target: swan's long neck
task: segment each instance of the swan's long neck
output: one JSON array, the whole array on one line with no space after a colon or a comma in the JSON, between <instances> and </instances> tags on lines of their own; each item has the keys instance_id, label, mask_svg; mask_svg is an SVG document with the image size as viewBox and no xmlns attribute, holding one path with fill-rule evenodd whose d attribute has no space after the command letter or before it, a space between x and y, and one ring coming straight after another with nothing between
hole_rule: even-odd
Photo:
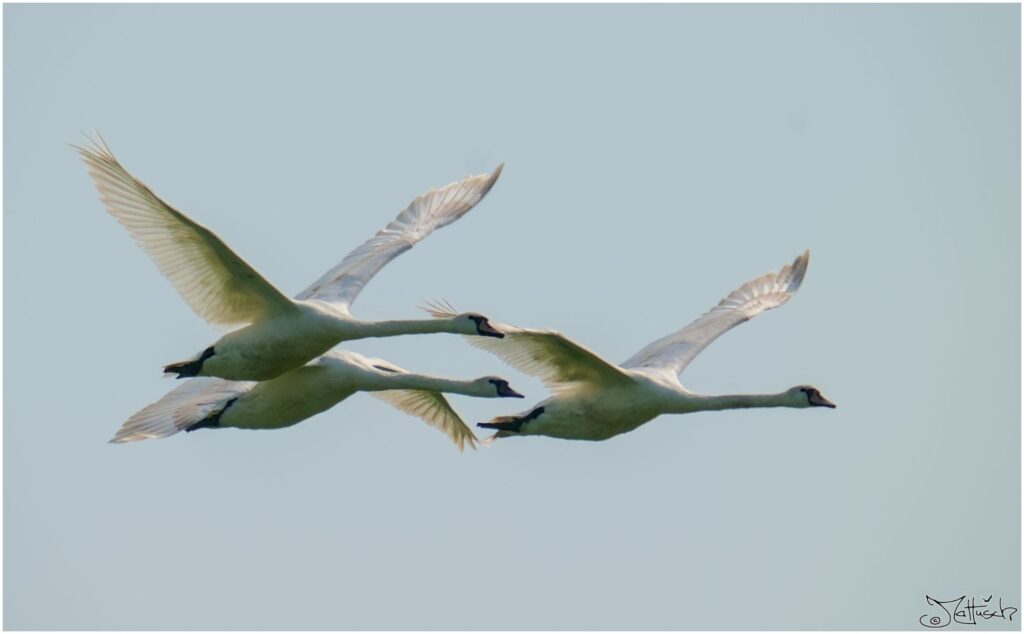
<instances>
[{"instance_id":1,"label":"swan's long neck","mask_svg":"<svg viewBox=\"0 0 1024 634\"><path fill-rule=\"evenodd\" d=\"M689 395L679 402L680 410L685 412L696 411L755 408L786 407L795 407L792 399L787 392L773 394L746 394L724 395Z\"/></svg>"},{"instance_id":2,"label":"swan's long neck","mask_svg":"<svg viewBox=\"0 0 1024 634\"><path fill-rule=\"evenodd\" d=\"M413 334L422 334L454 332L453 326L448 320L438 319L425 319L421 320L360 321L353 324L345 325L349 333L355 333L362 337L386 337Z\"/></svg>"},{"instance_id":3,"label":"swan's long neck","mask_svg":"<svg viewBox=\"0 0 1024 634\"><path fill-rule=\"evenodd\" d=\"M479 396L480 388L471 381L449 379L420 374L406 373L396 374L392 377L386 377L381 389L410 389Z\"/></svg>"}]
</instances>

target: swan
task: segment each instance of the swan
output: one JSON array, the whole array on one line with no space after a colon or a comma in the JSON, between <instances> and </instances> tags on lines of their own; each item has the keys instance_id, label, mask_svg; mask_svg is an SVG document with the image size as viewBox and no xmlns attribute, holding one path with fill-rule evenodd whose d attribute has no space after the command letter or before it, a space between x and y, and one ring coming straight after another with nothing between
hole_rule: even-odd
<instances>
[{"instance_id":1,"label":"swan","mask_svg":"<svg viewBox=\"0 0 1024 634\"><path fill-rule=\"evenodd\" d=\"M399 216L293 299L289 299L232 250L216 234L164 202L154 192L123 168L100 136L100 143L88 139L85 146L73 146L81 155L107 212L123 225L198 316L215 325L241 327L230 332L187 361L169 364L163 370L178 377L211 376L234 380L267 380L300 366L344 340L441 332L500 337L486 317L476 313L455 314L444 320L422 319L412 320L364 321L352 317L348 309L370 279L385 265L437 229L458 220L484 198L501 174L503 164L490 174L471 176L417 197Z\"/></svg>"},{"instance_id":2,"label":"swan","mask_svg":"<svg viewBox=\"0 0 1024 634\"><path fill-rule=\"evenodd\" d=\"M335 349L298 368L265 382L233 381L210 377L202 377L191 379L135 414L120 428L110 442L119 443L167 437L182 431L189 432L204 428L276 429L291 426L326 410L357 392L368 392L402 411L418 417L445 433L461 450L467 445L474 449L477 440L471 429L454 410L442 394L446 392L486 398L508 397L523 398L505 379L489 376L470 381L454 380L412 373L383 360L370 358L353 352Z\"/></svg>"},{"instance_id":3,"label":"swan","mask_svg":"<svg viewBox=\"0 0 1024 634\"><path fill-rule=\"evenodd\" d=\"M798 290L806 272L809 256L808 250L777 272L763 275L739 287L708 312L684 328L650 344L617 367L590 350L555 331L527 329L496 323L492 325L507 336L501 339L468 338L473 345L493 353L518 370L540 378L554 395L519 415L499 417L477 426L497 430L491 439L512 436L540 435L564 439L603 440L632 430L662 414L759 407L837 407L812 386L800 385L776 394L701 395L689 391L680 384L678 376L701 351L723 333L769 309L783 305ZM454 312L449 305L434 303L427 308L436 318L449 318Z\"/></svg>"}]
</instances>

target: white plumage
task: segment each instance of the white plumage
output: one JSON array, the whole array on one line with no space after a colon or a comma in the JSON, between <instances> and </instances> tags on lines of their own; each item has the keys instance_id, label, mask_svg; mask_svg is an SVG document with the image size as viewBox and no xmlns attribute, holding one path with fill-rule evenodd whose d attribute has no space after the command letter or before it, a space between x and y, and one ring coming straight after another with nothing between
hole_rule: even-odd
<instances>
[{"instance_id":1,"label":"white plumage","mask_svg":"<svg viewBox=\"0 0 1024 634\"><path fill-rule=\"evenodd\" d=\"M498 418L479 426L498 430L495 437L514 435L544 435L563 438L601 440L629 431L661 414L750 407L834 407L815 387L800 385L779 394L708 396L691 393L679 383L678 376L701 351L722 334L766 310L783 305L799 289L807 269L809 251L777 272L766 274L743 285L690 325L650 344L619 366L609 363L595 353L555 331L527 329L503 324L492 325L506 337L492 339L470 338L471 344L496 354L515 369L542 379L555 395L522 414ZM453 311L448 307L434 305L428 310L437 318L449 318Z\"/></svg>"},{"instance_id":2,"label":"white plumage","mask_svg":"<svg viewBox=\"0 0 1024 634\"><path fill-rule=\"evenodd\" d=\"M357 392L366 391L405 412L418 417L447 435L462 450L465 446L474 447L477 438L441 393L446 392L486 398L521 397L503 378L487 376L469 382L411 373L383 360L369 358L350 351L334 350L301 367L264 382L243 382L201 377L190 380L132 416L115 435L111 442L120 443L168 437L181 431L205 427L233 427L245 429L277 429L293 425L328 409Z\"/></svg>"},{"instance_id":3,"label":"white plumage","mask_svg":"<svg viewBox=\"0 0 1024 634\"><path fill-rule=\"evenodd\" d=\"M732 292L717 305L693 322L682 329L650 344L621 364L625 368L639 368L644 367L670 369L679 375L691 361L713 341L727 331L767 310L778 307L786 303L799 288L806 272L809 259L809 250L790 264L784 265L780 271L769 273L748 282Z\"/></svg>"},{"instance_id":4,"label":"white plumage","mask_svg":"<svg viewBox=\"0 0 1024 634\"><path fill-rule=\"evenodd\" d=\"M244 327L229 333L192 359L165 367L182 378L190 376L215 376L237 380L267 380L302 365L341 341L369 337L444 332L460 334L490 335L485 317L474 314L455 315L441 323L431 319L370 322L354 319L348 309L367 283L383 266L437 229L456 221L483 199L501 174L501 165L492 174L474 175L417 197L398 217L293 300L285 296L211 231L161 200L152 190L125 170L105 144L89 144L78 148L107 211L124 226L198 315L213 324Z\"/></svg>"},{"instance_id":5,"label":"white plumage","mask_svg":"<svg viewBox=\"0 0 1024 634\"><path fill-rule=\"evenodd\" d=\"M170 436L220 411L226 402L246 392L255 383L229 381L217 378L201 377L186 381L156 402L147 406L132 416L118 431L111 442L120 443Z\"/></svg>"}]
</instances>

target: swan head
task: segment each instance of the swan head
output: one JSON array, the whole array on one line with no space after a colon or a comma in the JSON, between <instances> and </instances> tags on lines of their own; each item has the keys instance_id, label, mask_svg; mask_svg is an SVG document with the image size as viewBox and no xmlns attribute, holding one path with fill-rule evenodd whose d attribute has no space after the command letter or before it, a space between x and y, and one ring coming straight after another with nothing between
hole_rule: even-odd
<instances>
[{"instance_id":1,"label":"swan head","mask_svg":"<svg viewBox=\"0 0 1024 634\"><path fill-rule=\"evenodd\" d=\"M802 385L791 388L786 393L792 403L793 407L803 408L812 407L825 407L835 409L837 406L821 394L820 390L810 385Z\"/></svg>"},{"instance_id":2,"label":"swan head","mask_svg":"<svg viewBox=\"0 0 1024 634\"><path fill-rule=\"evenodd\" d=\"M524 395L511 388L508 381L499 377L493 376L486 376L472 382L479 391L477 395L481 397L497 398L501 397L524 398Z\"/></svg>"},{"instance_id":3,"label":"swan head","mask_svg":"<svg viewBox=\"0 0 1024 634\"><path fill-rule=\"evenodd\" d=\"M444 299L443 300L429 301L421 308L427 312L436 319L447 320L453 325L458 334L485 336L504 338L506 334L494 327L486 317L478 313L457 313L456 309Z\"/></svg>"},{"instance_id":4,"label":"swan head","mask_svg":"<svg viewBox=\"0 0 1024 634\"><path fill-rule=\"evenodd\" d=\"M458 330L459 334L475 335L502 338L506 337L504 333L492 326L488 318L477 313L462 313L451 318L453 323Z\"/></svg>"}]
</instances>

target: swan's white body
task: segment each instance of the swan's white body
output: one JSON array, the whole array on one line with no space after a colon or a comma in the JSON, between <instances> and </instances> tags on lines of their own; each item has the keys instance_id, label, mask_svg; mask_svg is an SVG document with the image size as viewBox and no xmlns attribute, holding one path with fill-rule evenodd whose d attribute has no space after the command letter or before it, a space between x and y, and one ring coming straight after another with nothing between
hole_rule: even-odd
<instances>
[{"instance_id":1,"label":"swan's white body","mask_svg":"<svg viewBox=\"0 0 1024 634\"><path fill-rule=\"evenodd\" d=\"M237 381L203 377L192 379L134 415L123 425L111 442L118 443L166 437L195 426L228 427L247 429L276 429L290 426L323 412L357 392L366 391L406 412L419 417L448 435L461 449L467 444L474 448L476 439L471 430L449 404L441 392L447 392L482 397L517 396L502 378L486 377L472 381L460 381L410 373L381 359L371 359L350 351L334 350L305 365L265 382Z\"/></svg>"},{"instance_id":2,"label":"swan's white body","mask_svg":"<svg viewBox=\"0 0 1024 634\"><path fill-rule=\"evenodd\" d=\"M366 284L382 267L435 230L458 220L484 198L499 177L502 165L490 174L472 176L417 197L399 216L294 299L289 299L225 244L216 234L166 203L121 166L107 146L78 147L107 211L121 223L153 260L195 312L210 323L241 328L227 334L191 360L166 366L180 377L213 376L236 380L266 380L298 367L342 341L370 337L446 332L458 334L489 334L479 315L454 315L440 322L431 319L373 322L359 321L350 315L349 308Z\"/></svg>"},{"instance_id":3,"label":"swan's white body","mask_svg":"<svg viewBox=\"0 0 1024 634\"><path fill-rule=\"evenodd\" d=\"M216 353L203 362L199 375L252 380L268 380L298 367L329 350L338 342L357 339L411 334L450 333L480 335L479 326L469 315L457 315L444 323L433 320L408 320L364 321L353 318L345 308L318 300L294 300L294 315L260 321L226 334L212 346Z\"/></svg>"},{"instance_id":4,"label":"swan's white body","mask_svg":"<svg viewBox=\"0 0 1024 634\"><path fill-rule=\"evenodd\" d=\"M651 370L624 370L628 381L618 385L581 384L565 390L540 403L517 418L526 417L541 408L545 411L516 432L499 430L495 435L501 437L512 435L542 435L565 439L588 440L604 440L620 434L629 432L663 414L682 414L702 411L751 407L809 407L808 397L797 388L778 394L709 397L688 392L677 380L667 380Z\"/></svg>"},{"instance_id":5,"label":"swan's white body","mask_svg":"<svg viewBox=\"0 0 1024 634\"><path fill-rule=\"evenodd\" d=\"M499 339L470 338L472 344L496 354L516 369L541 378L553 392L553 396L519 415L497 418L480 426L498 430L494 437L517 435L542 435L566 439L603 440L632 430L662 414L751 407L835 407L812 386L797 386L779 394L707 396L688 391L678 380L678 375L701 351L721 334L764 311L784 304L798 290L806 271L809 256L807 252L776 273L769 273L743 285L704 315L686 327L649 345L620 365L609 363L588 349L557 332L522 328L501 324L493 324L506 337ZM450 317L455 312L438 306L431 311L438 318Z\"/></svg>"}]
</instances>

